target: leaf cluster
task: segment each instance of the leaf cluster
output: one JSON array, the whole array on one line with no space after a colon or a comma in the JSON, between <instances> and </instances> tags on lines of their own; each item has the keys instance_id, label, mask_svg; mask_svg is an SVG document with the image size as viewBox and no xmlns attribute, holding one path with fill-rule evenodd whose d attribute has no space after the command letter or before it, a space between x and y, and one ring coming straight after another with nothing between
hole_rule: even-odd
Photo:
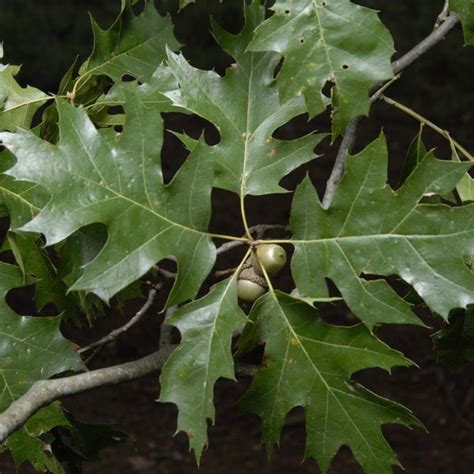
<instances>
[{"instance_id":1,"label":"leaf cluster","mask_svg":"<svg viewBox=\"0 0 474 474\"><path fill-rule=\"evenodd\" d=\"M21 88L16 81L17 66L0 65L0 202L11 223L3 250L11 253L17 264L0 263L0 410L5 409L29 390L35 381L85 369L83 360L60 332L61 321L93 324L105 304L118 309L124 300L141 297L146 285L163 288L163 261L177 268L162 311L170 310L164 324L176 327L182 340L162 369L160 401L178 405L178 430L186 432L198 461L206 446L208 421L215 422L214 385L221 378L235 379L235 364L246 354L264 352L241 408L262 416L264 443L269 453L278 442L288 412L299 405L306 410L306 458L314 458L325 473L341 446L346 445L367 474L389 473L399 461L382 434L382 424L422 425L407 408L374 393L352 380L361 369L406 367L413 363L379 339L376 330L383 324L423 324L414 311L413 291L418 302L447 322L453 310L462 312L453 325L437 336L440 358L457 362L472 360L471 307L474 303L474 210L470 162L462 161L454 142L452 159L439 159L424 147L421 135L413 141L398 187L387 184L388 152L384 134L347 160L345 172L329 207L324 209L312 180L307 175L294 190L284 187L284 178L303 166L318 170L316 147L330 135L334 143L353 118L370 113L369 92L374 85L393 79L391 60L394 50L391 36L374 11L345 0L277 0L269 11L256 0L244 5L244 27L235 35L212 22L214 40L234 61L223 75L194 67L182 53L169 16L161 16L149 1L137 12L135 2L123 1L120 15L111 27L103 30L93 19L94 49L85 63L68 71L54 97L31 87ZM5 442L18 466L29 460L39 472L68 472L48 447L59 439L81 446L85 457L98 455L88 442L96 436L108 443L123 437L110 428L94 428L75 421L55 403L41 410ZM268 291L250 307L238 302L237 279L257 246L265 242L278 243L293 253L288 274L296 289L285 292L263 271ZM194 114L214 125L220 137L212 146L206 140L175 132L188 156L170 181L165 176L166 115L172 111L191 121ZM275 194L291 194L290 237L270 239L255 236L248 215L248 200ZM235 194L245 235L230 235L213 232L213 191L217 188ZM56 316L19 316L5 303L8 290L34 284L37 311L54 308ZM284 139L277 132L292 120L315 117L330 109L331 130ZM342 299L360 322L353 326L340 326L321 318L320 303ZM217 280L213 272L223 242L248 249L227 278ZM452 1L452 9L462 17L467 45L472 43L472 2ZM410 295L396 290L393 280L412 289ZM180 8L194 8L191 1L181 0ZM42 105L39 124L32 122Z\"/></svg>"}]
</instances>

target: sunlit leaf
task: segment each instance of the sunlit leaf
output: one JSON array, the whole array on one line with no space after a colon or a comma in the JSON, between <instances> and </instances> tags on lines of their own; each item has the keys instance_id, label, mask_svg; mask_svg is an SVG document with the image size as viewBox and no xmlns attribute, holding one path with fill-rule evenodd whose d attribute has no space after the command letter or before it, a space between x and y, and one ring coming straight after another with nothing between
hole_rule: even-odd
<instances>
[{"instance_id":1,"label":"sunlit leaf","mask_svg":"<svg viewBox=\"0 0 474 474\"><path fill-rule=\"evenodd\" d=\"M444 205L424 205L419 202L428 193L444 194L452 191L471 164L437 160L432 154L427 154L396 193L387 184L387 151L384 137L375 141L358 155L348 159L346 172L338 188L331 206L328 210L323 210L311 181L307 177L295 192L291 220L295 250L292 263L292 271L300 294L316 297L327 295L325 277L333 280L350 309L370 328L379 323L420 323L407 304L384 280L366 277L397 275L411 285L432 309L446 319L451 309L474 303L474 275L465 264L474 253L474 234L473 205L455 208Z\"/></svg>"},{"instance_id":2,"label":"sunlit leaf","mask_svg":"<svg viewBox=\"0 0 474 474\"><path fill-rule=\"evenodd\" d=\"M160 162L160 155L163 139L163 127L159 109L149 107L141 99L149 92L146 84L133 88L125 87L127 121L123 133L116 135L110 130L98 131L81 108L77 109L64 101L58 100L60 139L56 146L39 139L26 130L14 134L0 133L0 138L15 155L19 163L7 172L16 178L40 184L51 193L52 198L39 214L21 229L45 234L48 245L58 243L86 225L99 222L107 225L108 241L98 256L86 266L79 280L73 285L72 289L93 291L106 300L139 278L161 259L173 255L177 258L179 269L178 276L169 299L170 305L193 297L212 267L215 256L215 249L210 236L206 231L210 216L210 195L213 178L213 163L205 153L206 147L199 142L186 162L168 185L163 184Z\"/></svg>"}]
</instances>

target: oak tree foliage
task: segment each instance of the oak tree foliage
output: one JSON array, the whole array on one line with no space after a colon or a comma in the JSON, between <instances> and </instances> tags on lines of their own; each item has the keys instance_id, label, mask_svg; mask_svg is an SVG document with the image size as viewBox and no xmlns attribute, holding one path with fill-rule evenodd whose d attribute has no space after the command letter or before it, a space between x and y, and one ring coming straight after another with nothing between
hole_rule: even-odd
<instances>
[{"instance_id":1,"label":"oak tree foliage","mask_svg":"<svg viewBox=\"0 0 474 474\"><path fill-rule=\"evenodd\" d=\"M308 175L291 191L281 181L303 164L319 169L315 149L326 137L338 138L353 118L370 113L369 92L374 85L392 79L393 39L376 12L348 0L277 0L268 10L257 0L245 3L243 28L231 34L213 19L211 31L217 43L234 61L223 74L191 65L174 34L171 16L161 16L151 2L123 2L115 24L105 30L93 20L94 49L84 64L67 72L57 94L47 94L33 87L21 87L15 79L19 67L0 64L0 205L11 224L2 249L12 254L17 264L0 263L0 410L4 410L40 380L86 370L75 345L61 334L62 319L89 325L104 305L119 306L119 302L142 296L145 280L160 277L157 265L171 258L177 269L163 312L172 307L164 323L178 329L182 339L161 370L159 401L178 405L177 430L186 432L198 462L208 443L207 427L215 421L214 386L221 377L236 380L236 363L260 346L264 352L240 408L261 415L263 441L269 453L278 442L288 412L299 405L306 411L306 458L314 458L325 473L342 445L347 445L366 474L390 473L399 461L381 432L384 424L423 426L408 409L371 391L352 380L356 371L410 366L412 362L376 337L380 324L424 324L413 311L413 302L390 284L394 278L410 286L420 302L446 322L453 313L452 325L436 336L440 358L457 363L472 360L472 306L474 302L474 207L470 164L454 145L452 158L426 149L420 135L412 144L398 188L387 184L388 153L384 134L347 160L344 174L328 209L323 208L317 189ZM276 288L264 271L268 291L250 307L238 303L237 278L255 244L247 223L247 197L292 193L292 205L287 237L271 240L292 250L291 264L285 269L293 278L295 290L290 294ZM4 442L18 466L29 461L38 472L69 473L53 451L65 429L85 457L95 457L99 448L86 440L118 441L123 435L109 427L84 425L55 402L38 412ZM198 116L212 124L220 134L217 144L176 133L189 155L169 183L164 179L162 158L166 111ZM246 236L220 235L210 230L213 188L223 189L237 195ZM277 129L300 116L314 117L330 109L332 129L288 139L277 138ZM19 316L4 301L9 290L34 284L36 309L56 307L56 316ZM217 249L225 240L249 247L238 267L217 281L212 269L220 256ZM343 327L322 320L318 303L342 298L360 323ZM467 45L473 44L474 3L466 0L452 0L450 9L460 15ZM191 0L180 0L179 8L194 8Z\"/></svg>"}]
</instances>

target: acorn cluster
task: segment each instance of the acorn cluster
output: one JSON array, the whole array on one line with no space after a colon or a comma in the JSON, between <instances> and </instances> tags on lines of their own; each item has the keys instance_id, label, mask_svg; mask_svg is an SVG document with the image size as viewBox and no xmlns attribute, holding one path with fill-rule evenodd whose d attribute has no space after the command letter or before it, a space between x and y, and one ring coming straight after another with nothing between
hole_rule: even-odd
<instances>
[{"instance_id":1,"label":"acorn cluster","mask_svg":"<svg viewBox=\"0 0 474 474\"><path fill-rule=\"evenodd\" d=\"M268 286L264 275L265 271L267 275L274 275L280 272L286 264L287 258L286 251L280 245L274 244L262 244L257 246L255 250L245 264L240 272L238 280L238 296L242 301L253 302L268 290Z\"/></svg>"}]
</instances>

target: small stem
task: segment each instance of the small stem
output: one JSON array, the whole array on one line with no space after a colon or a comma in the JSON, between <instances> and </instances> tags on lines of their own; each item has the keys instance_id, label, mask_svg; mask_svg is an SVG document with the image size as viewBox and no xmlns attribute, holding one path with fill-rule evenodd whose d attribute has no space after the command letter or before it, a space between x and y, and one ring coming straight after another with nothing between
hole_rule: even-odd
<instances>
[{"instance_id":1,"label":"small stem","mask_svg":"<svg viewBox=\"0 0 474 474\"><path fill-rule=\"evenodd\" d=\"M250 234L256 233L257 240L263 237L264 233L270 230L288 230L288 226L277 224L259 224L261 225L256 225L249 228ZM251 243L246 237L242 237L242 240L237 241L237 240L225 243L218 248L216 253L219 255L242 245Z\"/></svg>"},{"instance_id":2,"label":"small stem","mask_svg":"<svg viewBox=\"0 0 474 474\"><path fill-rule=\"evenodd\" d=\"M379 98L380 99L384 92L392 85L398 80L400 79L402 73L398 73L390 80L381 86L370 96L369 101L371 104L376 102Z\"/></svg>"},{"instance_id":3,"label":"small stem","mask_svg":"<svg viewBox=\"0 0 474 474\"><path fill-rule=\"evenodd\" d=\"M397 75L409 66L443 39L448 32L453 29L460 20L459 16L455 13L452 13L446 17L442 24L414 47L400 58L392 63L393 72ZM327 184L323 200L323 207L328 208L330 206L339 182L344 172L345 161L355 143L357 135L357 129L360 121L360 117L355 117L349 124L346 129L334 166ZM373 94L371 98L375 101L388 86L392 84L393 79L386 84L376 84L369 90Z\"/></svg>"},{"instance_id":4,"label":"small stem","mask_svg":"<svg viewBox=\"0 0 474 474\"><path fill-rule=\"evenodd\" d=\"M28 419L42 407L63 397L87 391L99 387L118 384L124 382L134 380L159 371L177 346L170 345L154 353L135 361L70 376L47 380L36 381L23 395L12 403L0 416L0 443L3 443L8 436L23 425ZM253 376L257 370L256 366L245 364L236 364L235 373L243 377Z\"/></svg>"},{"instance_id":5,"label":"small stem","mask_svg":"<svg viewBox=\"0 0 474 474\"><path fill-rule=\"evenodd\" d=\"M467 158L471 161L474 161L474 156L465 149L464 147L451 137L450 133L447 130L443 129L428 119L406 106L386 96L381 96L381 100L414 118L416 120L432 129L449 141L453 146Z\"/></svg>"},{"instance_id":6,"label":"small stem","mask_svg":"<svg viewBox=\"0 0 474 474\"><path fill-rule=\"evenodd\" d=\"M258 240L254 241L254 245L257 246L263 244L292 244L296 241L295 240L289 239L268 239L263 240Z\"/></svg>"},{"instance_id":7,"label":"small stem","mask_svg":"<svg viewBox=\"0 0 474 474\"><path fill-rule=\"evenodd\" d=\"M205 234L209 236L209 237L214 238L231 241L239 241L243 243L250 243L248 242L252 240L251 236L250 238L246 236L240 237L232 236L223 234L207 233Z\"/></svg>"},{"instance_id":8,"label":"small stem","mask_svg":"<svg viewBox=\"0 0 474 474\"><path fill-rule=\"evenodd\" d=\"M240 206L242 218L243 226L244 224L245 234L248 239L253 240L248 224L245 209L245 196L241 196L240 202Z\"/></svg>"},{"instance_id":9,"label":"small stem","mask_svg":"<svg viewBox=\"0 0 474 474\"><path fill-rule=\"evenodd\" d=\"M81 354L95 348L101 347L110 342L125 332L141 320L153 303L155 299L157 293L156 289L152 289L149 293L147 299L145 303L135 315L124 325L120 327L115 329L105 336L98 340L84 347L80 348L77 352Z\"/></svg>"},{"instance_id":10,"label":"small stem","mask_svg":"<svg viewBox=\"0 0 474 474\"><path fill-rule=\"evenodd\" d=\"M331 205L337 187L344 173L345 163L347 155L351 153L352 148L354 144L358 126L360 121L360 117L355 117L348 125L346 129L330 176L327 182L325 192L322 203L323 208L326 209Z\"/></svg>"},{"instance_id":11,"label":"small stem","mask_svg":"<svg viewBox=\"0 0 474 474\"><path fill-rule=\"evenodd\" d=\"M441 24L445 22L447 17L448 17L449 11L449 0L445 0L444 5L442 10L438 16L435 23L434 28L435 29L440 28Z\"/></svg>"},{"instance_id":12,"label":"small stem","mask_svg":"<svg viewBox=\"0 0 474 474\"><path fill-rule=\"evenodd\" d=\"M216 271L214 274L217 278L218 277L226 276L235 272L237 268L238 267L232 267L234 268L230 268L223 270Z\"/></svg>"}]
</instances>

